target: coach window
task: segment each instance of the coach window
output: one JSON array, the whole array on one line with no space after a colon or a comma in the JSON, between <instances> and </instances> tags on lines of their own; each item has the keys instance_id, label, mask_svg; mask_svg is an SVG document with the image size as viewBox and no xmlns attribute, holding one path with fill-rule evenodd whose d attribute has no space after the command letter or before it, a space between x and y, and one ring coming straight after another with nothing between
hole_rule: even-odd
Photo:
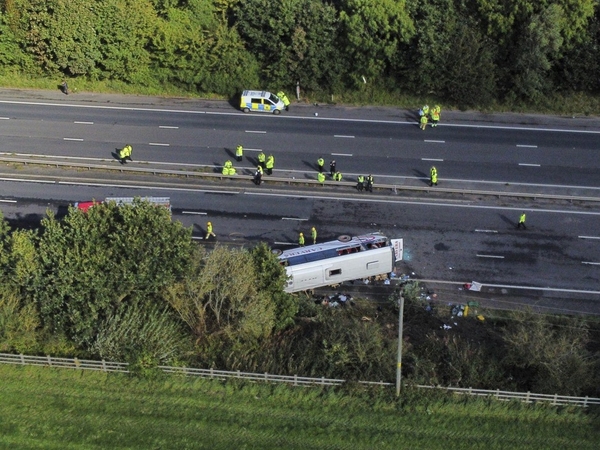
<instances>
[{"instance_id":1,"label":"coach window","mask_svg":"<svg viewBox=\"0 0 600 450\"><path fill-rule=\"evenodd\" d=\"M334 269L329 271L329 277L339 275L341 275L342 271L341 269Z\"/></svg>"}]
</instances>

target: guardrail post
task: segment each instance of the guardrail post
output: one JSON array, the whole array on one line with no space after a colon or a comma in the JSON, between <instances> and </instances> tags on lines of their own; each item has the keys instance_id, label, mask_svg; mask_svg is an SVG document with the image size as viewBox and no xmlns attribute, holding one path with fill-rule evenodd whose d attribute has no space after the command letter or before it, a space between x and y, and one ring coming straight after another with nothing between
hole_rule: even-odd
<instances>
[{"instance_id":1,"label":"guardrail post","mask_svg":"<svg viewBox=\"0 0 600 450\"><path fill-rule=\"evenodd\" d=\"M473 395L472 392L472 387L469 387L469 392L468 390L469 395Z\"/></svg>"},{"instance_id":2,"label":"guardrail post","mask_svg":"<svg viewBox=\"0 0 600 450\"><path fill-rule=\"evenodd\" d=\"M526 403L530 403L530 391L527 391L526 398Z\"/></svg>"},{"instance_id":3,"label":"guardrail post","mask_svg":"<svg viewBox=\"0 0 600 450\"><path fill-rule=\"evenodd\" d=\"M553 405L555 406L557 404L557 400L558 394L555 394L554 396Z\"/></svg>"},{"instance_id":4,"label":"guardrail post","mask_svg":"<svg viewBox=\"0 0 600 450\"><path fill-rule=\"evenodd\" d=\"M47 355L47 358L48 366L50 366L51 368L52 364L52 360L50 355Z\"/></svg>"},{"instance_id":5,"label":"guardrail post","mask_svg":"<svg viewBox=\"0 0 600 450\"><path fill-rule=\"evenodd\" d=\"M496 392L496 398L499 399L499 395L500 389L497 389Z\"/></svg>"},{"instance_id":6,"label":"guardrail post","mask_svg":"<svg viewBox=\"0 0 600 450\"><path fill-rule=\"evenodd\" d=\"M321 381L322 379L321 383L324 387L325 383L325 377L321 377Z\"/></svg>"},{"instance_id":7,"label":"guardrail post","mask_svg":"<svg viewBox=\"0 0 600 450\"><path fill-rule=\"evenodd\" d=\"M269 377L268 379L268 373L266 372L264 373L265 379L265 381L268 381Z\"/></svg>"},{"instance_id":8,"label":"guardrail post","mask_svg":"<svg viewBox=\"0 0 600 450\"><path fill-rule=\"evenodd\" d=\"M241 378L241 372L239 369L237 372L237 378Z\"/></svg>"},{"instance_id":9,"label":"guardrail post","mask_svg":"<svg viewBox=\"0 0 600 450\"><path fill-rule=\"evenodd\" d=\"M105 373L107 371L106 364L104 359L102 359L102 369Z\"/></svg>"},{"instance_id":10,"label":"guardrail post","mask_svg":"<svg viewBox=\"0 0 600 450\"><path fill-rule=\"evenodd\" d=\"M25 365L25 359L23 354L20 354L21 364L24 365Z\"/></svg>"},{"instance_id":11,"label":"guardrail post","mask_svg":"<svg viewBox=\"0 0 600 450\"><path fill-rule=\"evenodd\" d=\"M298 377L296 373L294 376L294 386L297 386L298 384L297 377Z\"/></svg>"},{"instance_id":12,"label":"guardrail post","mask_svg":"<svg viewBox=\"0 0 600 450\"><path fill-rule=\"evenodd\" d=\"M75 367L78 368L80 367L80 365L79 361L77 357L75 357L74 360Z\"/></svg>"}]
</instances>

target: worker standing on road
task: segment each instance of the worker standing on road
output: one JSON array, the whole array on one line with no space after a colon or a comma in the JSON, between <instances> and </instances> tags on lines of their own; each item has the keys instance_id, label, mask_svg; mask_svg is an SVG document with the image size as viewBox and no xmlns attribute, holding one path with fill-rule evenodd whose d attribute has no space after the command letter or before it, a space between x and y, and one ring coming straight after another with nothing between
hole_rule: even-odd
<instances>
[{"instance_id":1,"label":"worker standing on road","mask_svg":"<svg viewBox=\"0 0 600 450\"><path fill-rule=\"evenodd\" d=\"M324 164L325 162L323 158L321 156L317 161L317 166L319 173L322 173L324 169Z\"/></svg>"},{"instance_id":2,"label":"worker standing on road","mask_svg":"<svg viewBox=\"0 0 600 450\"><path fill-rule=\"evenodd\" d=\"M224 175L230 175L233 168L233 165L231 161L229 160L228 160L224 163L222 171L223 176ZM235 174L235 170L234 168L234 172Z\"/></svg>"},{"instance_id":3,"label":"worker standing on road","mask_svg":"<svg viewBox=\"0 0 600 450\"><path fill-rule=\"evenodd\" d=\"M317 178L320 183L324 183L325 181L325 175L321 172L320 172L317 174Z\"/></svg>"},{"instance_id":4,"label":"worker standing on road","mask_svg":"<svg viewBox=\"0 0 600 450\"><path fill-rule=\"evenodd\" d=\"M333 176L333 180L336 181L342 181L342 173L338 171L336 171Z\"/></svg>"},{"instance_id":5,"label":"worker standing on road","mask_svg":"<svg viewBox=\"0 0 600 450\"><path fill-rule=\"evenodd\" d=\"M520 229L521 227L526 230L525 222L526 218L526 216L525 212L522 212L520 216L519 221L517 227L517 229Z\"/></svg>"},{"instance_id":6,"label":"worker standing on road","mask_svg":"<svg viewBox=\"0 0 600 450\"><path fill-rule=\"evenodd\" d=\"M289 110L290 101L286 95L283 91L279 91L277 94L277 98L278 96L282 101L284 104L286 111L290 111Z\"/></svg>"},{"instance_id":7,"label":"worker standing on road","mask_svg":"<svg viewBox=\"0 0 600 450\"><path fill-rule=\"evenodd\" d=\"M425 131L428 120L428 119L427 115L422 115L420 119L420 129Z\"/></svg>"},{"instance_id":8,"label":"worker standing on road","mask_svg":"<svg viewBox=\"0 0 600 450\"><path fill-rule=\"evenodd\" d=\"M256 170L254 177L254 182L255 184L260 186L262 182L263 170L261 166L259 165Z\"/></svg>"},{"instance_id":9,"label":"worker standing on road","mask_svg":"<svg viewBox=\"0 0 600 450\"><path fill-rule=\"evenodd\" d=\"M265 170L265 165L266 157L264 153L264 152L261 151L258 155L257 159L258 161L258 166L261 166L263 170L264 168Z\"/></svg>"},{"instance_id":10,"label":"worker standing on road","mask_svg":"<svg viewBox=\"0 0 600 450\"><path fill-rule=\"evenodd\" d=\"M304 236L302 232L300 232L299 235L298 242L300 247L303 247L305 244L305 240Z\"/></svg>"},{"instance_id":11,"label":"worker standing on road","mask_svg":"<svg viewBox=\"0 0 600 450\"><path fill-rule=\"evenodd\" d=\"M373 192L374 178L371 173L367 176L366 183L366 190L367 190L372 193Z\"/></svg>"},{"instance_id":12,"label":"worker standing on road","mask_svg":"<svg viewBox=\"0 0 600 450\"><path fill-rule=\"evenodd\" d=\"M268 175L272 175L272 173L274 166L274 157L273 155L269 155L266 161L266 167L267 173Z\"/></svg>"},{"instance_id":13,"label":"worker standing on road","mask_svg":"<svg viewBox=\"0 0 600 450\"><path fill-rule=\"evenodd\" d=\"M432 123L431 126L433 127L437 127L440 118L440 114L437 108L439 107L437 106L436 106L432 109L431 114L431 119Z\"/></svg>"},{"instance_id":14,"label":"worker standing on road","mask_svg":"<svg viewBox=\"0 0 600 450\"><path fill-rule=\"evenodd\" d=\"M365 178L363 175L359 175L357 178L357 184L356 189L360 192L362 192L364 188L365 184Z\"/></svg>"},{"instance_id":15,"label":"worker standing on road","mask_svg":"<svg viewBox=\"0 0 600 450\"><path fill-rule=\"evenodd\" d=\"M437 178L438 180L437 170L435 166L432 166L430 170L430 186L437 186Z\"/></svg>"},{"instance_id":16,"label":"worker standing on road","mask_svg":"<svg viewBox=\"0 0 600 450\"><path fill-rule=\"evenodd\" d=\"M129 143L120 150L118 155L121 164L125 164L127 159L132 160L131 156L132 152L132 147Z\"/></svg>"},{"instance_id":17,"label":"worker standing on road","mask_svg":"<svg viewBox=\"0 0 600 450\"><path fill-rule=\"evenodd\" d=\"M236 158L238 162L241 162L243 159L243 149L242 145L237 145L236 150Z\"/></svg>"},{"instance_id":18,"label":"worker standing on road","mask_svg":"<svg viewBox=\"0 0 600 450\"><path fill-rule=\"evenodd\" d=\"M334 160L333 159L330 163L330 175L333 179L335 172L336 174L336 161Z\"/></svg>"},{"instance_id":19,"label":"worker standing on road","mask_svg":"<svg viewBox=\"0 0 600 450\"><path fill-rule=\"evenodd\" d=\"M311 229L311 235L313 242L313 244L314 246L317 242L317 231L315 227L313 226Z\"/></svg>"},{"instance_id":20,"label":"worker standing on road","mask_svg":"<svg viewBox=\"0 0 600 450\"><path fill-rule=\"evenodd\" d=\"M216 238L216 236L213 231L213 227L211 221L207 222L207 233L205 238L206 240L210 238L211 236Z\"/></svg>"}]
</instances>

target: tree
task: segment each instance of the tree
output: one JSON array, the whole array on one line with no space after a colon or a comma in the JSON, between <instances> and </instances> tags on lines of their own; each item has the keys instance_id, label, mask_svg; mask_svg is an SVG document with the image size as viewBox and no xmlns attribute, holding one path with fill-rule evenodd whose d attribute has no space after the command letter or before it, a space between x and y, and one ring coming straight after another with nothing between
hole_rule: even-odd
<instances>
[{"instance_id":1,"label":"tree","mask_svg":"<svg viewBox=\"0 0 600 450\"><path fill-rule=\"evenodd\" d=\"M336 85L343 70L339 51L336 47L338 24L334 7L317 0L293 0L283 1L261 0L247 0L238 4L234 9L235 23L250 52L255 55L260 64L261 76L268 83L276 85L277 89L295 86L297 80L305 89L312 90L329 89Z\"/></svg>"},{"instance_id":2,"label":"tree","mask_svg":"<svg viewBox=\"0 0 600 450\"><path fill-rule=\"evenodd\" d=\"M512 93L518 99L524 99L535 103L540 101L550 88L550 80L548 76L553 62L559 55L563 42L561 33L564 16L562 8L556 5L551 5L539 14L532 16L531 20L524 30L522 39L517 47L515 60Z\"/></svg>"},{"instance_id":3,"label":"tree","mask_svg":"<svg viewBox=\"0 0 600 450\"><path fill-rule=\"evenodd\" d=\"M391 61L396 57L401 42L408 42L415 32L414 24L408 12L405 0L382 0L375 2L368 0L341 0L340 7L341 46L344 50L344 59L350 64L349 75L355 83L363 83L363 78L370 80L385 74L389 71Z\"/></svg>"},{"instance_id":4,"label":"tree","mask_svg":"<svg viewBox=\"0 0 600 450\"><path fill-rule=\"evenodd\" d=\"M217 339L223 342L240 340L250 342L270 335L275 324L275 306L266 292L259 292L256 273L252 258L248 251L217 246L212 252L198 251L192 261L191 268L183 280L167 288L166 299L192 331L200 345L207 345L207 341Z\"/></svg>"},{"instance_id":5,"label":"tree","mask_svg":"<svg viewBox=\"0 0 600 450\"><path fill-rule=\"evenodd\" d=\"M531 391L549 394L583 395L598 387L597 365L597 359L586 348L589 338L588 326L582 321L569 321L567 325L554 323L541 315L525 312L519 315L506 331L504 338L507 348L506 357L503 362L508 372Z\"/></svg>"},{"instance_id":6,"label":"tree","mask_svg":"<svg viewBox=\"0 0 600 450\"><path fill-rule=\"evenodd\" d=\"M28 289L38 305L44 327L52 333L63 333L77 344L85 348L90 346L98 333L100 325L110 315L121 311L122 306L137 305L148 305L158 301L160 292L185 273L191 254L191 232L179 223L173 223L168 210L137 199L133 205L118 206L113 202L92 207L87 213L72 208L63 221L58 221L52 214L42 220L43 231L40 238L38 251L39 267Z\"/></svg>"}]
</instances>

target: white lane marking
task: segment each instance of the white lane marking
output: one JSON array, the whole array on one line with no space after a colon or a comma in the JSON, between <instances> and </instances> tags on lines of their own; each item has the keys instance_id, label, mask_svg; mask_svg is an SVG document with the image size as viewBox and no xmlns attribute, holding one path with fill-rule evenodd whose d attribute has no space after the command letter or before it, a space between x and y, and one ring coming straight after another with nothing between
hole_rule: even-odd
<instances>
[{"instance_id":1,"label":"white lane marking","mask_svg":"<svg viewBox=\"0 0 600 450\"><path fill-rule=\"evenodd\" d=\"M83 186L105 187L120 188L125 188L145 190L177 191L184 192L208 193L215 194L240 194L240 191L226 191L192 188L181 188L160 186L144 185L112 184L114 183L97 183L74 181L60 181L56 184L64 185ZM38 182L50 183L54 184L56 182L40 181ZM0 178L0 182L4 180ZM9 180L6 181L15 181L16 180Z\"/></svg>"},{"instance_id":2,"label":"white lane marking","mask_svg":"<svg viewBox=\"0 0 600 450\"><path fill-rule=\"evenodd\" d=\"M498 233L498 231L496 230L479 229L478 229L473 230L476 232L487 233Z\"/></svg>"},{"instance_id":3,"label":"white lane marking","mask_svg":"<svg viewBox=\"0 0 600 450\"><path fill-rule=\"evenodd\" d=\"M179 127L177 126L161 126L163 125L159 126L159 128L164 129L179 129Z\"/></svg>"},{"instance_id":4,"label":"white lane marking","mask_svg":"<svg viewBox=\"0 0 600 450\"><path fill-rule=\"evenodd\" d=\"M192 239L195 240L202 240L205 238L201 237L192 236Z\"/></svg>"},{"instance_id":5,"label":"white lane marking","mask_svg":"<svg viewBox=\"0 0 600 450\"><path fill-rule=\"evenodd\" d=\"M600 237L592 236L578 236L578 238L583 239L591 239L600 240Z\"/></svg>"},{"instance_id":6,"label":"white lane marking","mask_svg":"<svg viewBox=\"0 0 600 450\"><path fill-rule=\"evenodd\" d=\"M207 215L207 213L206 212L202 212L186 211L182 211L182 214L199 215Z\"/></svg>"},{"instance_id":7,"label":"white lane marking","mask_svg":"<svg viewBox=\"0 0 600 450\"><path fill-rule=\"evenodd\" d=\"M518 144L515 146L523 148L536 148L539 146L535 145L530 145Z\"/></svg>"},{"instance_id":8,"label":"white lane marking","mask_svg":"<svg viewBox=\"0 0 600 450\"><path fill-rule=\"evenodd\" d=\"M275 241L274 244L277 245L298 245L295 243L285 242Z\"/></svg>"},{"instance_id":9,"label":"white lane marking","mask_svg":"<svg viewBox=\"0 0 600 450\"><path fill-rule=\"evenodd\" d=\"M4 178L0 178L0 181L21 182L25 182L43 184L55 184L55 181L43 180L33 180L21 178L10 178L6 177Z\"/></svg>"},{"instance_id":10,"label":"white lane marking","mask_svg":"<svg viewBox=\"0 0 600 450\"><path fill-rule=\"evenodd\" d=\"M251 130L245 130L246 133L250 133L265 134L267 133L267 131Z\"/></svg>"},{"instance_id":11,"label":"white lane marking","mask_svg":"<svg viewBox=\"0 0 600 450\"><path fill-rule=\"evenodd\" d=\"M591 265L600 265L600 262L588 262L582 261L582 264Z\"/></svg>"},{"instance_id":12,"label":"white lane marking","mask_svg":"<svg viewBox=\"0 0 600 450\"><path fill-rule=\"evenodd\" d=\"M566 292L570 293L591 294L600 295L600 291L584 290L570 289L533 286L513 285L494 284L482 283L482 286L486 287L497 288L517 289L526 290L534 290L556 292ZM425 283L433 283L452 284L461 285L465 283L461 282L457 282L441 280L423 279L413 279L413 281L419 281Z\"/></svg>"},{"instance_id":13,"label":"white lane marking","mask_svg":"<svg viewBox=\"0 0 600 450\"><path fill-rule=\"evenodd\" d=\"M431 143L445 143L445 141L443 140L424 140L424 142Z\"/></svg>"},{"instance_id":14,"label":"white lane marking","mask_svg":"<svg viewBox=\"0 0 600 450\"><path fill-rule=\"evenodd\" d=\"M534 167L541 167L541 165L540 164L524 163L520 163L517 165L521 166Z\"/></svg>"},{"instance_id":15,"label":"white lane marking","mask_svg":"<svg viewBox=\"0 0 600 450\"><path fill-rule=\"evenodd\" d=\"M282 217L282 220L287 220L304 221L308 221L308 219L302 218L285 217Z\"/></svg>"},{"instance_id":16,"label":"white lane marking","mask_svg":"<svg viewBox=\"0 0 600 450\"><path fill-rule=\"evenodd\" d=\"M0 199L0 202L3 203L17 203L17 201L16 200L12 200Z\"/></svg>"},{"instance_id":17,"label":"white lane marking","mask_svg":"<svg viewBox=\"0 0 600 450\"><path fill-rule=\"evenodd\" d=\"M444 160L445 159L433 158L422 158L423 161L430 161L443 162Z\"/></svg>"},{"instance_id":18,"label":"white lane marking","mask_svg":"<svg viewBox=\"0 0 600 450\"><path fill-rule=\"evenodd\" d=\"M157 143L151 142L147 145L154 146L170 146L170 144L166 143Z\"/></svg>"},{"instance_id":19,"label":"white lane marking","mask_svg":"<svg viewBox=\"0 0 600 450\"><path fill-rule=\"evenodd\" d=\"M63 140L68 141L83 141L83 139L79 138L65 138L67 137L63 138Z\"/></svg>"},{"instance_id":20,"label":"white lane marking","mask_svg":"<svg viewBox=\"0 0 600 450\"><path fill-rule=\"evenodd\" d=\"M354 154L340 153L331 153L332 156L345 156L352 157L353 155Z\"/></svg>"},{"instance_id":21,"label":"white lane marking","mask_svg":"<svg viewBox=\"0 0 600 450\"><path fill-rule=\"evenodd\" d=\"M263 151L262 149L258 148L254 149L256 148L245 148L242 150L246 151L255 152L259 152Z\"/></svg>"},{"instance_id":22,"label":"white lane marking","mask_svg":"<svg viewBox=\"0 0 600 450\"><path fill-rule=\"evenodd\" d=\"M258 114L252 115L245 114L241 111L235 112L223 112L207 111L152 108L131 107L79 104L40 102L14 101L12 100L0 100L0 104L13 104L37 106L63 107L114 110L136 111L168 113L191 114L221 115L254 118L259 119L259 118L272 117L278 120L288 119L291 120L324 120L342 122L369 123L374 123L415 126L416 121L398 121L384 120L362 119L332 118L292 116L281 115L275 116ZM600 135L600 131L586 130L524 127L517 127L486 125L474 125L445 123L440 125L446 127L487 129L510 130L535 131L587 134Z\"/></svg>"},{"instance_id":23,"label":"white lane marking","mask_svg":"<svg viewBox=\"0 0 600 450\"><path fill-rule=\"evenodd\" d=\"M0 117L0 120L10 120L10 118L8 117Z\"/></svg>"},{"instance_id":24,"label":"white lane marking","mask_svg":"<svg viewBox=\"0 0 600 450\"><path fill-rule=\"evenodd\" d=\"M500 259L504 259L504 256L494 255L477 254L476 256L478 257L485 258L491 258Z\"/></svg>"},{"instance_id":25,"label":"white lane marking","mask_svg":"<svg viewBox=\"0 0 600 450\"><path fill-rule=\"evenodd\" d=\"M90 125L94 124L94 122L84 121L74 121L74 124L81 124Z\"/></svg>"},{"instance_id":26,"label":"white lane marking","mask_svg":"<svg viewBox=\"0 0 600 450\"><path fill-rule=\"evenodd\" d=\"M355 136L351 135L334 135L334 137L339 138L355 138Z\"/></svg>"},{"instance_id":27,"label":"white lane marking","mask_svg":"<svg viewBox=\"0 0 600 450\"><path fill-rule=\"evenodd\" d=\"M432 202L393 200L378 199L374 198L358 197L325 196L294 194L295 195L264 192L248 192L246 191L242 194L249 195L264 196L313 199L341 201L362 202L366 200L371 203L398 204L427 206L450 207L491 210L504 211L517 211L521 212L525 209L516 207L506 207L479 205ZM596 216L600 216L600 212L560 210L540 209L534 209L528 208L524 211L540 213L553 213L575 215Z\"/></svg>"}]
</instances>

